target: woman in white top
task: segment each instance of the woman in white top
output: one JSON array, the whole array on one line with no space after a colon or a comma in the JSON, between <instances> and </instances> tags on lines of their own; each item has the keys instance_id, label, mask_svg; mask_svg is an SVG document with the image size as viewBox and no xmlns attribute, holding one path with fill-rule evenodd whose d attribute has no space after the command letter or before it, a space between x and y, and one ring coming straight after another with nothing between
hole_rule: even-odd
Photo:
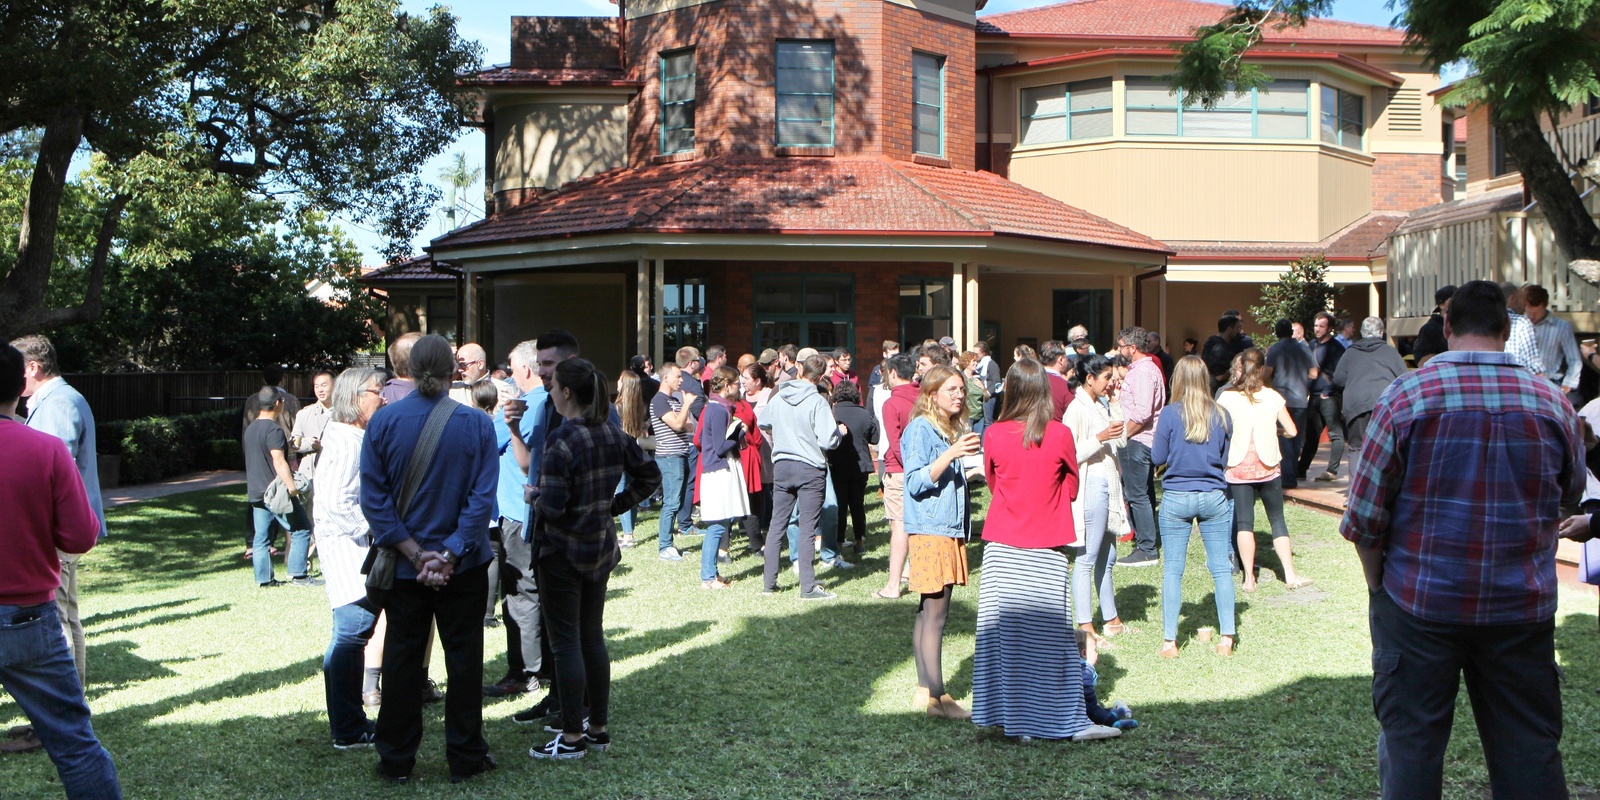
<instances>
[{"instance_id":1,"label":"woman in white top","mask_svg":"<svg viewBox=\"0 0 1600 800\"><path fill-rule=\"evenodd\" d=\"M1080 488L1072 503L1074 529L1079 533L1077 545L1073 547L1072 604L1075 625L1087 633L1091 648L1105 644L1095 629L1093 599L1094 587L1098 587L1104 635L1113 636L1127 632L1115 604L1113 570L1116 559L1116 531L1127 529L1126 512L1121 489L1121 473L1117 455L1126 442L1121 408L1113 390L1114 370L1108 357L1098 354L1079 356L1069 380L1075 388L1075 401L1069 404L1062 419L1073 435L1078 463Z\"/></svg>"},{"instance_id":2,"label":"woman in white top","mask_svg":"<svg viewBox=\"0 0 1600 800\"><path fill-rule=\"evenodd\" d=\"M329 421L321 437L321 450L314 484L317 501L313 509L315 534L327 592L333 612L332 635L324 662L326 702L334 746L341 750L374 745L374 727L363 711L363 650L372 637L378 611L367 599L365 580L360 571L370 546L369 528L360 506L360 454L367 422L383 402L381 398L382 374L370 369L348 369L334 381Z\"/></svg>"},{"instance_id":3,"label":"woman in white top","mask_svg":"<svg viewBox=\"0 0 1600 800\"><path fill-rule=\"evenodd\" d=\"M1254 508L1257 498L1261 499L1269 518L1274 549L1284 570L1283 580L1293 590L1313 583L1295 573L1283 508L1278 427L1282 426L1282 437L1291 438L1296 435L1296 427L1281 395L1270 387L1264 354L1258 348L1243 351L1238 360L1237 377L1218 396L1217 403L1227 411L1233 423L1225 476L1234 505L1234 527L1243 573L1243 590L1253 592L1256 587L1255 555L1256 549Z\"/></svg>"}]
</instances>

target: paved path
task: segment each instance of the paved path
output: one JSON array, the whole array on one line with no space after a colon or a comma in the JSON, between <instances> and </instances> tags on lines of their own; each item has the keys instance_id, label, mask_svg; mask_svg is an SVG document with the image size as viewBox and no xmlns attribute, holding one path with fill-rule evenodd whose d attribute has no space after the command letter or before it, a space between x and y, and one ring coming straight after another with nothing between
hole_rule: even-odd
<instances>
[{"instance_id":1,"label":"paved path","mask_svg":"<svg viewBox=\"0 0 1600 800\"><path fill-rule=\"evenodd\" d=\"M241 484L245 483L245 472L224 470L192 473L162 482L111 489L103 492L104 505L108 508L141 501L211 488Z\"/></svg>"}]
</instances>

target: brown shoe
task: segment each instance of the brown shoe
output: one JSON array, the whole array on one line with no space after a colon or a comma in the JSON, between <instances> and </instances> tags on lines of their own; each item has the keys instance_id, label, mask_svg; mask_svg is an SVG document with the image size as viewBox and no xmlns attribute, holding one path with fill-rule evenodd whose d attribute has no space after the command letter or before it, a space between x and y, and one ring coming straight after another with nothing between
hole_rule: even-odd
<instances>
[{"instance_id":1,"label":"brown shoe","mask_svg":"<svg viewBox=\"0 0 1600 800\"><path fill-rule=\"evenodd\" d=\"M1179 654L1179 650L1175 642L1166 641L1158 651L1158 656L1169 659L1173 658L1177 658Z\"/></svg>"},{"instance_id":2,"label":"brown shoe","mask_svg":"<svg viewBox=\"0 0 1600 800\"><path fill-rule=\"evenodd\" d=\"M943 694L935 702L941 707L942 715L945 719L963 720L971 720L971 712L962 706L948 694Z\"/></svg>"},{"instance_id":3,"label":"brown shoe","mask_svg":"<svg viewBox=\"0 0 1600 800\"><path fill-rule=\"evenodd\" d=\"M913 710L923 710L928 712L931 717L933 715L930 703L931 698L928 688L921 686L917 686L915 690L912 706Z\"/></svg>"},{"instance_id":4,"label":"brown shoe","mask_svg":"<svg viewBox=\"0 0 1600 800\"><path fill-rule=\"evenodd\" d=\"M1219 656L1229 657L1233 654L1234 641L1232 637L1224 636L1215 647L1215 651Z\"/></svg>"},{"instance_id":5,"label":"brown shoe","mask_svg":"<svg viewBox=\"0 0 1600 800\"><path fill-rule=\"evenodd\" d=\"M42 749L43 745L30 728L26 734L0 742L0 754L11 754L31 752Z\"/></svg>"}]
</instances>

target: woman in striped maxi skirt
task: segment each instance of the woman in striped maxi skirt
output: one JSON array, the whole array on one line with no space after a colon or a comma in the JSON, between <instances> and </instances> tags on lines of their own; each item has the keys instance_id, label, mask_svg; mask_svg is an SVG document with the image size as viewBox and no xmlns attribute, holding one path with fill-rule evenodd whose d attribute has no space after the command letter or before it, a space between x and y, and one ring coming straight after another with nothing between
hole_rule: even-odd
<instances>
[{"instance_id":1,"label":"woman in striped maxi skirt","mask_svg":"<svg viewBox=\"0 0 1600 800\"><path fill-rule=\"evenodd\" d=\"M1070 508L1079 486L1077 459L1071 430L1055 420L1048 379L1040 363L1026 358L1013 365L1005 378L1002 411L985 434L984 463L992 498L983 534L985 543L980 584L971 718L976 725L1002 727L1007 736L1081 740L1118 736L1121 731L1092 724L1087 716L1083 691L1083 667L1072 629L1069 547L1078 541Z\"/></svg>"}]
</instances>

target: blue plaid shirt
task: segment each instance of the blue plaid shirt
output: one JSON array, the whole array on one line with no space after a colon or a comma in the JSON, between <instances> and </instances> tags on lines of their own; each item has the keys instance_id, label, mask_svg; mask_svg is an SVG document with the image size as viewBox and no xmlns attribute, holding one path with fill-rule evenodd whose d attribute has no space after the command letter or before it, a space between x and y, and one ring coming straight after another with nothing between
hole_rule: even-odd
<instances>
[{"instance_id":1,"label":"blue plaid shirt","mask_svg":"<svg viewBox=\"0 0 1600 800\"><path fill-rule=\"evenodd\" d=\"M1385 551L1383 588L1408 613L1433 622L1467 625L1528 624L1552 619L1556 606L1555 558L1561 502L1577 502L1585 485L1584 451L1578 417L1554 385L1521 369L1509 353L1449 350L1393 382L1375 407L1351 487L1340 534L1357 545Z\"/></svg>"}]
</instances>

